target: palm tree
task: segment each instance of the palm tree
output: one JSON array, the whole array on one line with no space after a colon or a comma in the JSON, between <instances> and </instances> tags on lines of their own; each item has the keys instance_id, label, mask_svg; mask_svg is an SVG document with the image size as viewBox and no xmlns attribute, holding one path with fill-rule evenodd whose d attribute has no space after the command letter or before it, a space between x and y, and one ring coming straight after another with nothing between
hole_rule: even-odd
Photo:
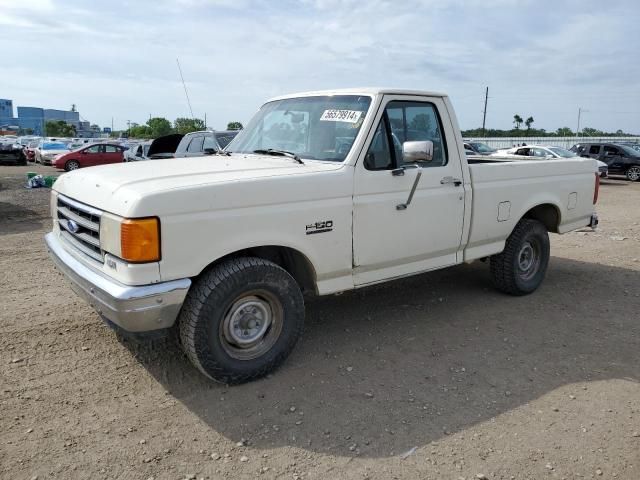
<instances>
[{"instance_id":1,"label":"palm tree","mask_svg":"<svg viewBox=\"0 0 640 480\"><path fill-rule=\"evenodd\" d=\"M513 123L514 123L516 127L514 128L518 129L523 122L523 121L522 117L517 114L515 114L513 118Z\"/></svg>"},{"instance_id":2,"label":"palm tree","mask_svg":"<svg viewBox=\"0 0 640 480\"><path fill-rule=\"evenodd\" d=\"M525 122L524 122L527 128L527 130L530 130L531 126L534 122L534 118L531 116L527 118Z\"/></svg>"}]
</instances>

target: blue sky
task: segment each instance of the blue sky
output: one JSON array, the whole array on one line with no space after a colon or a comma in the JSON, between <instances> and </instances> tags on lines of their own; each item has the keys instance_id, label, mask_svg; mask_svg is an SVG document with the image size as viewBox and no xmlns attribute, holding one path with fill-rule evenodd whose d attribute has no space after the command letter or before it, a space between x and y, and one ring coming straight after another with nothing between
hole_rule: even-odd
<instances>
[{"instance_id":1,"label":"blue sky","mask_svg":"<svg viewBox=\"0 0 640 480\"><path fill-rule=\"evenodd\" d=\"M487 127L510 128L513 115L534 116L536 127L551 130L564 126L576 129L578 107L585 109L581 126L640 133L640 7L636 0L591 1L465 0L280 0L176 0L91 2L75 0L0 0L0 36L2 67L0 78L0 98L10 98L18 105L66 108L75 102L82 116L103 126L125 127L127 120L143 123L152 115L170 118L189 115L175 60L179 56L195 116L207 117L209 126L223 129L231 119L246 123L258 107L270 96L304 90L364 86L381 86L446 91L452 98L462 129L481 126L484 88L489 85Z\"/></svg>"}]
</instances>

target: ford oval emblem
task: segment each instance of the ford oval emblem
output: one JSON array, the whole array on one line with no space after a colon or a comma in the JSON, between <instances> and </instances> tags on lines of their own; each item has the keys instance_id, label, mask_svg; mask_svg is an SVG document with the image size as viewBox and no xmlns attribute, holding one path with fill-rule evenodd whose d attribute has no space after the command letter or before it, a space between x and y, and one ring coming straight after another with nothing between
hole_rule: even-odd
<instances>
[{"instance_id":1,"label":"ford oval emblem","mask_svg":"<svg viewBox=\"0 0 640 480\"><path fill-rule=\"evenodd\" d=\"M67 226L68 230L72 233L78 233L78 232L80 228L78 224L75 221L71 220L67 220Z\"/></svg>"}]
</instances>

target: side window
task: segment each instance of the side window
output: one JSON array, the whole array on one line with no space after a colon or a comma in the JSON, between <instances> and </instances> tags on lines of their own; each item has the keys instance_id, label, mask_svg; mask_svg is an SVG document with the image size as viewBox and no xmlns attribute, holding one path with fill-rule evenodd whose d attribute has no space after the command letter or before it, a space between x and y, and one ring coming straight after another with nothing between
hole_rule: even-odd
<instances>
[{"instance_id":1,"label":"side window","mask_svg":"<svg viewBox=\"0 0 640 480\"><path fill-rule=\"evenodd\" d=\"M604 152L606 156L606 154L613 155L619 155L620 153L619 149L615 148L617 147L608 146L604 146Z\"/></svg>"},{"instance_id":2,"label":"side window","mask_svg":"<svg viewBox=\"0 0 640 480\"><path fill-rule=\"evenodd\" d=\"M199 153L203 151L203 145L204 137L200 136L197 136L192 139L187 149L187 152L192 153Z\"/></svg>"},{"instance_id":3,"label":"side window","mask_svg":"<svg viewBox=\"0 0 640 480\"><path fill-rule=\"evenodd\" d=\"M396 155L397 163L401 164L402 143L409 141L433 141L433 160L422 165L424 167L435 167L447 165L446 141L443 136L441 123L436 108L433 104L425 102L401 101L393 101L388 104L386 109L389 118L395 150L399 153Z\"/></svg>"},{"instance_id":4,"label":"side window","mask_svg":"<svg viewBox=\"0 0 640 480\"><path fill-rule=\"evenodd\" d=\"M546 151L545 151L541 149L536 148L532 149L533 155L533 156L538 157L542 157L542 158L546 157L547 153Z\"/></svg>"},{"instance_id":5,"label":"side window","mask_svg":"<svg viewBox=\"0 0 640 480\"><path fill-rule=\"evenodd\" d=\"M523 148L525 149L519 149L514 153L517 155L524 156L528 156L529 154L529 149L527 148Z\"/></svg>"},{"instance_id":6,"label":"side window","mask_svg":"<svg viewBox=\"0 0 640 480\"><path fill-rule=\"evenodd\" d=\"M393 164L388 140L388 131L385 124L385 119L383 116L377 128L370 146L365 157L364 165L367 170L384 170L392 168Z\"/></svg>"},{"instance_id":7,"label":"side window","mask_svg":"<svg viewBox=\"0 0 640 480\"><path fill-rule=\"evenodd\" d=\"M600 146L598 145L591 145L589 149L589 154L599 154L600 152Z\"/></svg>"},{"instance_id":8,"label":"side window","mask_svg":"<svg viewBox=\"0 0 640 480\"><path fill-rule=\"evenodd\" d=\"M218 150L218 146L216 143L216 141L213 136L206 136L205 138L204 136L204 141L202 150L204 151L207 149L212 149L217 151Z\"/></svg>"},{"instance_id":9,"label":"side window","mask_svg":"<svg viewBox=\"0 0 640 480\"><path fill-rule=\"evenodd\" d=\"M119 152L118 148L116 146L110 145L106 145L105 148L106 153L114 153Z\"/></svg>"},{"instance_id":10,"label":"side window","mask_svg":"<svg viewBox=\"0 0 640 480\"><path fill-rule=\"evenodd\" d=\"M221 148L225 148L230 142L234 137L236 135L230 134L216 134L216 139L220 147ZM206 147L206 141L205 143L205 149ZM211 147L214 148L216 147Z\"/></svg>"},{"instance_id":11,"label":"side window","mask_svg":"<svg viewBox=\"0 0 640 480\"><path fill-rule=\"evenodd\" d=\"M95 145L86 149L87 152L92 154L99 153L100 153L100 145Z\"/></svg>"}]
</instances>

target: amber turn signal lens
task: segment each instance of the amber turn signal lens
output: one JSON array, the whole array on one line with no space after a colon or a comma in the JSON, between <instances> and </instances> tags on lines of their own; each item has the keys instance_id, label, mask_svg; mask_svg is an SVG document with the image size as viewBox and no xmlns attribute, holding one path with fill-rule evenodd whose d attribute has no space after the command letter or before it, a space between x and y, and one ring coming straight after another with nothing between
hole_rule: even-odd
<instances>
[{"instance_id":1,"label":"amber turn signal lens","mask_svg":"<svg viewBox=\"0 0 640 480\"><path fill-rule=\"evenodd\" d=\"M142 219L127 219L122 221L121 226L121 255L124 260L132 262L151 262L160 260L160 227L158 218L144 218Z\"/></svg>"}]
</instances>

